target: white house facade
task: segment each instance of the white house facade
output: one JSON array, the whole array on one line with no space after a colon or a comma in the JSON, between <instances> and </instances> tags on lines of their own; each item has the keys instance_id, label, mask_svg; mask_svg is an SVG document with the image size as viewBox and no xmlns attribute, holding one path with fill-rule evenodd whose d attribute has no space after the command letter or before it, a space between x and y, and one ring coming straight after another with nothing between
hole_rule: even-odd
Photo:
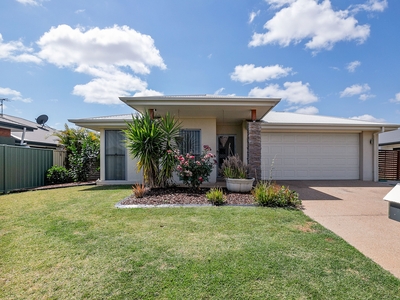
<instances>
[{"instance_id":1,"label":"white house facade","mask_svg":"<svg viewBox=\"0 0 400 300\"><path fill-rule=\"evenodd\" d=\"M164 115L168 112L182 122L182 134L189 137L191 141L188 150L198 152L203 145L209 145L217 156L219 164L227 156L237 153L250 167L251 175L262 180L337 180L342 179L372 181L378 181L378 133L397 129L400 125L311 115L271 111L281 99L271 98L230 97L208 95L201 96L162 96L140 97L119 97L122 101L132 108L132 114L68 120L76 125L100 132L101 148L100 184L129 184L142 182L142 174L137 172L136 163L129 155L123 143L124 137L121 130L126 128L126 122L132 121L132 115L148 111L156 118ZM217 182L217 173L215 169L210 178L210 182Z\"/></svg>"}]
</instances>

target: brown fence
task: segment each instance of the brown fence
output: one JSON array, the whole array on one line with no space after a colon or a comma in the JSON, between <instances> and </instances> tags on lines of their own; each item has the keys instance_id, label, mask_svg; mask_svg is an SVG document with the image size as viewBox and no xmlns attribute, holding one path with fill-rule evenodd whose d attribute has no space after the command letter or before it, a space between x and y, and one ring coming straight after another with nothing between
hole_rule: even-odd
<instances>
[{"instance_id":1,"label":"brown fence","mask_svg":"<svg viewBox=\"0 0 400 300\"><path fill-rule=\"evenodd\" d=\"M379 150L379 179L382 180L400 180L400 150Z\"/></svg>"}]
</instances>

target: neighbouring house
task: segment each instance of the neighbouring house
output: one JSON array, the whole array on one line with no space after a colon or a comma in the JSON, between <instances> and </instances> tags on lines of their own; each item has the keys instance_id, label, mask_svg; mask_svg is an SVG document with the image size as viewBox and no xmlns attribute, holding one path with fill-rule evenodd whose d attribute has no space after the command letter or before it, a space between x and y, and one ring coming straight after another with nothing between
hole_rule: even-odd
<instances>
[{"instance_id":1,"label":"neighbouring house","mask_svg":"<svg viewBox=\"0 0 400 300\"><path fill-rule=\"evenodd\" d=\"M27 146L34 148L56 149L60 147L58 147L58 138L53 135L56 131L56 130L50 127L37 124L38 123L21 118L4 114L0 116L0 144Z\"/></svg>"},{"instance_id":2,"label":"neighbouring house","mask_svg":"<svg viewBox=\"0 0 400 300\"><path fill-rule=\"evenodd\" d=\"M148 111L156 118L169 112L182 122L183 149L189 150L195 154L200 153L202 145L209 145L217 156L219 165L226 156L237 153L250 167L251 173L256 179L291 180L355 180L378 181L378 133L397 129L400 125L321 116L271 111L281 100L274 98L229 97L223 96L203 95L201 96L160 96L138 97L120 97L120 100L132 108L132 114L69 120L76 125L100 132L101 146L101 165L100 184L114 184L142 182L142 174L137 173L136 162L130 158L124 144L124 136L121 131L137 112L141 113ZM210 178L211 183L217 181L217 173L215 169Z\"/></svg>"},{"instance_id":3,"label":"neighbouring house","mask_svg":"<svg viewBox=\"0 0 400 300\"><path fill-rule=\"evenodd\" d=\"M379 134L379 180L391 180L400 181L400 130L390 131Z\"/></svg>"},{"instance_id":4,"label":"neighbouring house","mask_svg":"<svg viewBox=\"0 0 400 300\"><path fill-rule=\"evenodd\" d=\"M389 132L381 133L379 136L379 149L384 150L400 150L400 130L395 130Z\"/></svg>"}]
</instances>

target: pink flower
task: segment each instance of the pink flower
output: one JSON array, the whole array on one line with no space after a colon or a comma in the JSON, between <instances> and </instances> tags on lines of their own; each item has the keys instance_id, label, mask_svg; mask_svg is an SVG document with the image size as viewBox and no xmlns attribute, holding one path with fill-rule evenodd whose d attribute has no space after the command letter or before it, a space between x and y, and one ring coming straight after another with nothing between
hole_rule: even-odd
<instances>
[{"instance_id":1,"label":"pink flower","mask_svg":"<svg viewBox=\"0 0 400 300\"><path fill-rule=\"evenodd\" d=\"M195 159L195 155L194 157L193 155L188 158L190 159Z\"/></svg>"},{"instance_id":2,"label":"pink flower","mask_svg":"<svg viewBox=\"0 0 400 300\"><path fill-rule=\"evenodd\" d=\"M201 162L200 161L196 161L196 163L199 167L201 164Z\"/></svg>"},{"instance_id":3,"label":"pink flower","mask_svg":"<svg viewBox=\"0 0 400 300\"><path fill-rule=\"evenodd\" d=\"M203 182L203 178L201 177L200 177L197 179L201 182Z\"/></svg>"}]
</instances>

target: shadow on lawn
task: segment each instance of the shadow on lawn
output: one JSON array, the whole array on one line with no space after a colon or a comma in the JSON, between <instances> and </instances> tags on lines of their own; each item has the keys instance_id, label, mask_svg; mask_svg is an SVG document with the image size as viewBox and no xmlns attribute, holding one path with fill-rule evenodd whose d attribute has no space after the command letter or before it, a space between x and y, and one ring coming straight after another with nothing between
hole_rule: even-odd
<instances>
[{"instance_id":1,"label":"shadow on lawn","mask_svg":"<svg viewBox=\"0 0 400 300\"><path fill-rule=\"evenodd\" d=\"M94 185L96 186L91 186L87 188L81 190L81 192L95 191L110 190L118 190L131 189L132 187L132 185Z\"/></svg>"}]
</instances>

